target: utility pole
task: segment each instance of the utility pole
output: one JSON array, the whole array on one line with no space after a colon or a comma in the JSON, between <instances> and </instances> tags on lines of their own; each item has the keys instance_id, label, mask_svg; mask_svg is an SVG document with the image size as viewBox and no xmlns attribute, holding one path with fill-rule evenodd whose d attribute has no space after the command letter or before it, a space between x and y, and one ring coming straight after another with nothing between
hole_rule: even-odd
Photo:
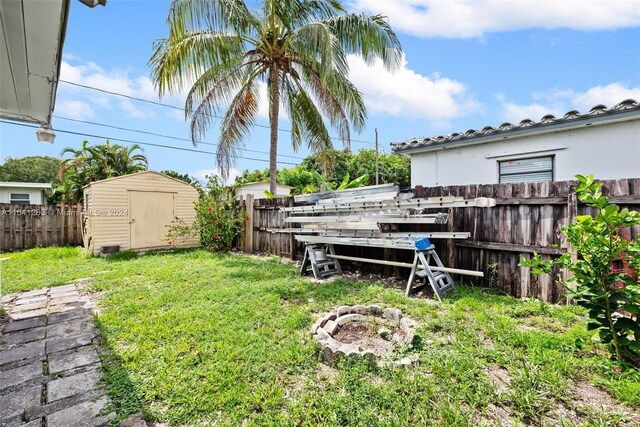
<instances>
[{"instance_id":1,"label":"utility pole","mask_svg":"<svg viewBox=\"0 0 640 427\"><path fill-rule=\"evenodd\" d=\"M378 137L378 132L376 127L375 129L375 181L376 185L379 185L379 156Z\"/></svg>"}]
</instances>

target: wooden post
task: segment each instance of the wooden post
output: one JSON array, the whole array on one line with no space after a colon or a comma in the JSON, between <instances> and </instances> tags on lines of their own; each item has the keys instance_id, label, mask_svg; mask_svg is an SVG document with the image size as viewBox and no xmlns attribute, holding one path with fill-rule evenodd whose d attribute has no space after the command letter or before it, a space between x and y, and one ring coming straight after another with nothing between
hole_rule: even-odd
<instances>
[{"instance_id":1,"label":"wooden post","mask_svg":"<svg viewBox=\"0 0 640 427\"><path fill-rule=\"evenodd\" d=\"M289 245L290 259L295 262L295 256L296 242L293 233L289 233ZM289 197L288 200L287 206L289 207L293 207L294 205L294 197ZM285 218L288 217L288 213L285 213ZM286 228L286 223L285 226Z\"/></svg>"},{"instance_id":2,"label":"wooden post","mask_svg":"<svg viewBox=\"0 0 640 427\"><path fill-rule=\"evenodd\" d=\"M249 253L253 253L253 237L254 215L254 195L248 194L245 199L245 203L247 214L246 228L245 239L245 243L244 252Z\"/></svg>"},{"instance_id":3,"label":"wooden post","mask_svg":"<svg viewBox=\"0 0 640 427\"><path fill-rule=\"evenodd\" d=\"M447 267L454 268L456 267L456 248L453 239L446 239L447 261ZM456 229L454 222L455 221L454 214L454 209L449 207L448 212L447 231L452 232Z\"/></svg>"},{"instance_id":4,"label":"wooden post","mask_svg":"<svg viewBox=\"0 0 640 427\"><path fill-rule=\"evenodd\" d=\"M567 197L567 225L574 223L576 219L578 211L578 201L576 193L572 191L574 189L570 188L570 191ZM571 254L571 259L574 264L577 260L577 253L569 241L567 239L566 244L566 248L567 252ZM564 268L563 275L563 280L565 283L573 277L573 274L566 268ZM567 295L566 302L568 305L572 302L570 297ZM575 291L575 286L571 288Z\"/></svg>"}]
</instances>

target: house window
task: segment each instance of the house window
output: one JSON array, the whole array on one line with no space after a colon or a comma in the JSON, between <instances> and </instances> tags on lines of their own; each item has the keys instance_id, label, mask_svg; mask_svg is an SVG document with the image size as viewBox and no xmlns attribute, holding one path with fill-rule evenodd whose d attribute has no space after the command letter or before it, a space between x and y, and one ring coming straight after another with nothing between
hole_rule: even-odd
<instances>
[{"instance_id":1,"label":"house window","mask_svg":"<svg viewBox=\"0 0 640 427\"><path fill-rule=\"evenodd\" d=\"M534 182L553 181L554 175L554 156L538 157L498 161L499 177L499 183Z\"/></svg>"},{"instance_id":2,"label":"house window","mask_svg":"<svg viewBox=\"0 0 640 427\"><path fill-rule=\"evenodd\" d=\"M10 203L15 204L29 204L30 202L30 194L26 193L11 193L10 196Z\"/></svg>"}]
</instances>

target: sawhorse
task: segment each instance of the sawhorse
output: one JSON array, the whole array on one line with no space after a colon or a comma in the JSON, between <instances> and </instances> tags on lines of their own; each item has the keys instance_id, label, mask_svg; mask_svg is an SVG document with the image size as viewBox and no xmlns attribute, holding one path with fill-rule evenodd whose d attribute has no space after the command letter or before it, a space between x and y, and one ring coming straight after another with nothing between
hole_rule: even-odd
<instances>
[{"instance_id":1,"label":"sawhorse","mask_svg":"<svg viewBox=\"0 0 640 427\"><path fill-rule=\"evenodd\" d=\"M406 296L409 296L411 292L426 285L428 281L439 301L442 301L443 294L447 291L455 289L455 283L449 274L445 271L436 271L444 268L443 264L435 251L434 246L431 245L425 249L416 249L411 272L407 285L406 292ZM414 287L414 283L419 277L426 282ZM431 261L435 262L435 265L431 265Z\"/></svg>"},{"instance_id":2,"label":"sawhorse","mask_svg":"<svg viewBox=\"0 0 640 427\"><path fill-rule=\"evenodd\" d=\"M335 255L335 250L333 244L307 244L300 271L300 274L304 276L307 272L309 267L311 267L314 277L319 280L327 278L334 275L342 274L342 270L339 261L336 259L326 257L326 254Z\"/></svg>"}]
</instances>

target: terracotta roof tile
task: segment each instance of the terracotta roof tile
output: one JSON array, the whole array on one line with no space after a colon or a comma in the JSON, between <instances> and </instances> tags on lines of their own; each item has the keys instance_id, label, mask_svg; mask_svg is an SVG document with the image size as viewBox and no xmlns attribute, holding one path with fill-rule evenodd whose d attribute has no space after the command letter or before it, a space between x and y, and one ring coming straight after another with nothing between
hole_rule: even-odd
<instances>
[{"instance_id":1,"label":"terracotta roof tile","mask_svg":"<svg viewBox=\"0 0 640 427\"><path fill-rule=\"evenodd\" d=\"M614 114L628 110L638 110L640 113L640 103L633 99L627 99L609 108L601 104L595 106L586 113L582 114L576 110L569 111L559 118L551 114L545 115L537 122L530 119L524 119L517 125L506 122L502 124L497 128L490 126L486 126L479 131L474 129L469 129L463 133L453 133L449 135L443 135L431 137L415 138L400 142L396 142L391 144L393 151L400 152L405 150L434 145L445 144L456 141L469 140L485 136L493 135L525 128L533 128L538 127L543 128L546 126L560 124L591 117Z\"/></svg>"}]
</instances>

